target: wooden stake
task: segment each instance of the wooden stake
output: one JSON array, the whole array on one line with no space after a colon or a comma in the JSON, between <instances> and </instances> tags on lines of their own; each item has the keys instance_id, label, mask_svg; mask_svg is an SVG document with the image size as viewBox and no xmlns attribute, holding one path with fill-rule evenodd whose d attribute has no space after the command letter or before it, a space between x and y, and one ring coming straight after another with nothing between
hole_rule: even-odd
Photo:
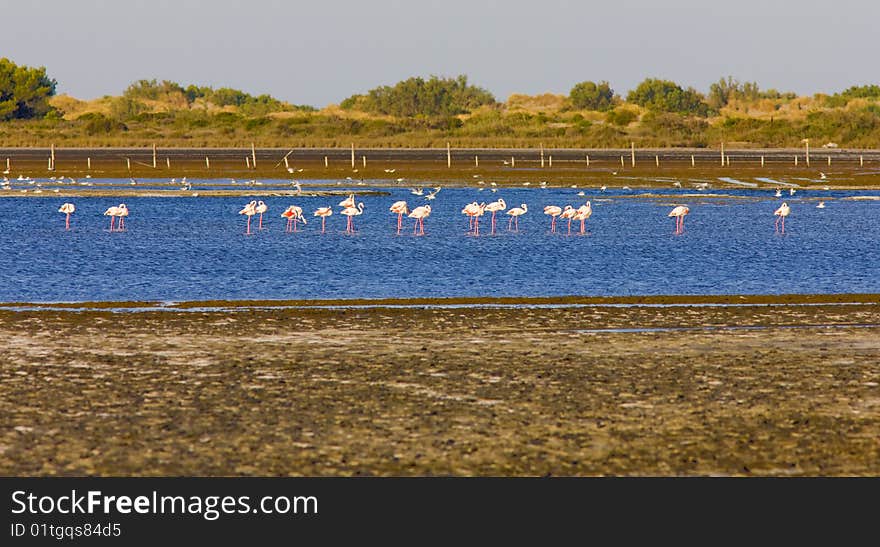
<instances>
[{"instance_id":1,"label":"wooden stake","mask_svg":"<svg viewBox=\"0 0 880 547\"><path fill-rule=\"evenodd\" d=\"M831 166L831 156L828 156L827 158L827 162L828 166Z\"/></svg>"},{"instance_id":2,"label":"wooden stake","mask_svg":"<svg viewBox=\"0 0 880 547\"><path fill-rule=\"evenodd\" d=\"M363 155L362 158L362 166L365 168L367 164L367 159L365 155Z\"/></svg>"},{"instance_id":3,"label":"wooden stake","mask_svg":"<svg viewBox=\"0 0 880 547\"><path fill-rule=\"evenodd\" d=\"M552 155L549 155L548 158L548 166L552 168Z\"/></svg>"},{"instance_id":4,"label":"wooden stake","mask_svg":"<svg viewBox=\"0 0 880 547\"><path fill-rule=\"evenodd\" d=\"M761 166L764 167L765 165L765 157L762 155L760 159L761 161Z\"/></svg>"},{"instance_id":5,"label":"wooden stake","mask_svg":"<svg viewBox=\"0 0 880 547\"><path fill-rule=\"evenodd\" d=\"M721 145L721 166L724 166L725 164L724 151L724 144L722 140Z\"/></svg>"},{"instance_id":6,"label":"wooden stake","mask_svg":"<svg viewBox=\"0 0 880 547\"><path fill-rule=\"evenodd\" d=\"M511 158L511 167L515 167L515 158L513 155Z\"/></svg>"},{"instance_id":7,"label":"wooden stake","mask_svg":"<svg viewBox=\"0 0 880 547\"><path fill-rule=\"evenodd\" d=\"M324 165L326 169L329 165L328 161L328 157L326 156L324 156Z\"/></svg>"},{"instance_id":8,"label":"wooden stake","mask_svg":"<svg viewBox=\"0 0 880 547\"><path fill-rule=\"evenodd\" d=\"M634 142L631 142L631 164L634 168L636 163L635 156Z\"/></svg>"},{"instance_id":9,"label":"wooden stake","mask_svg":"<svg viewBox=\"0 0 880 547\"><path fill-rule=\"evenodd\" d=\"M543 168L545 166L544 155L543 143L541 143L540 146L540 155L541 167Z\"/></svg>"},{"instance_id":10,"label":"wooden stake","mask_svg":"<svg viewBox=\"0 0 880 547\"><path fill-rule=\"evenodd\" d=\"M863 166L864 164L863 157L864 156L860 155L860 166Z\"/></svg>"},{"instance_id":11,"label":"wooden stake","mask_svg":"<svg viewBox=\"0 0 880 547\"><path fill-rule=\"evenodd\" d=\"M660 164L659 159L659 155L655 155L655 163L658 168Z\"/></svg>"},{"instance_id":12,"label":"wooden stake","mask_svg":"<svg viewBox=\"0 0 880 547\"><path fill-rule=\"evenodd\" d=\"M620 157L620 162L622 169L625 165L624 161L624 157L622 154Z\"/></svg>"},{"instance_id":13,"label":"wooden stake","mask_svg":"<svg viewBox=\"0 0 880 547\"><path fill-rule=\"evenodd\" d=\"M156 145L154 142L152 145L152 165L154 169L157 168L157 154Z\"/></svg>"},{"instance_id":14,"label":"wooden stake","mask_svg":"<svg viewBox=\"0 0 880 547\"><path fill-rule=\"evenodd\" d=\"M245 156L246 162L246 166L249 170L251 166L250 163L250 158L247 156Z\"/></svg>"},{"instance_id":15,"label":"wooden stake","mask_svg":"<svg viewBox=\"0 0 880 547\"><path fill-rule=\"evenodd\" d=\"M87 157L87 169L90 170L91 168L91 161L90 157Z\"/></svg>"},{"instance_id":16,"label":"wooden stake","mask_svg":"<svg viewBox=\"0 0 880 547\"><path fill-rule=\"evenodd\" d=\"M206 154L205 158L206 168L209 169L210 169L210 163L209 158Z\"/></svg>"},{"instance_id":17,"label":"wooden stake","mask_svg":"<svg viewBox=\"0 0 880 547\"><path fill-rule=\"evenodd\" d=\"M50 172L51 171L53 170L52 165L52 161L51 156L49 159L48 157L48 161L47 168Z\"/></svg>"},{"instance_id":18,"label":"wooden stake","mask_svg":"<svg viewBox=\"0 0 880 547\"><path fill-rule=\"evenodd\" d=\"M127 165L127 169L130 171L131 169L130 158L126 158Z\"/></svg>"},{"instance_id":19,"label":"wooden stake","mask_svg":"<svg viewBox=\"0 0 880 547\"><path fill-rule=\"evenodd\" d=\"M169 170L171 167L170 157L166 157L166 166Z\"/></svg>"},{"instance_id":20,"label":"wooden stake","mask_svg":"<svg viewBox=\"0 0 880 547\"><path fill-rule=\"evenodd\" d=\"M354 169L355 167L355 154L354 143L352 143L351 146L351 168Z\"/></svg>"},{"instance_id":21,"label":"wooden stake","mask_svg":"<svg viewBox=\"0 0 880 547\"><path fill-rule=\"evenodd\" d=\"M477 167L479 166L479 162L478 157L476 154L474 158L475 162L475 167Z\"/></svg>"},{"instance_id":22,"label":"wooden stake","mask_svg":"<svg viewBox=\"0 0 880 547\"><path fill-rule=\"evenodd\" d=\"M289 163L288 158L286 155L283 159L284 163L286 169L289 169Z\"/></svg>"},{"instance_id":23,"label":"wooden stake","mask_svg":"<svg viewBox=\"0 0 880 547\"><path fill-rule=\"evenodd\" d=\"M252 168L256 168L257 163L256 159L255 148L253 141L251 146L252 150Z\"/></svg>"},{"instance_id":24,"label":"wooden stake","mask_svg":"<svg viewBox=\"0 0 880 547\"><path fill-rule=\"evenodd\" d=\"M730 166L730 155L726 155L725 157L726 161L726 165L729 166Z\"/></svg>"},{"instance_id":25,"label":"wooden stake","mask_svg":"<svg viewBox=\"0 0 880 547\"><path fill-rule=\"evenodd\" d=\"M695 167L695 159L694 155L691 155L691 166L694 167Z\"/></svg>"},{"instance_id":26,"label":"wooden stake","mask_svg":"<svg viewBox=\"0 0 880 547\"><path fill-rule=\"evenodd\" d=\"M805 156L806 164L809 168L810 164L810 160L809 143L809 139L807 139L805 143L805 149L806 151Z\"/></svg>"},{"instance_id":27,"label":"wooden stake","mask_svg":"<svg viewBox=\"0 0 880 547\"><path fill-rule=\"evenodd\" d=\"M50 170L54 170L55 168L55 151L54 142L51 146L50 166Z\"/></svg>"},{"instance_id":28,"label":"wooden stake","mask_svg":"<svg viewBox=\"0 0 880 547\"><path fill-rule=\"evenodd\" d=\"M590 159L589 155L587 155L585 156L586 162L586 166L589 167L590 165Z\"/></svg>"},{"instance_id":29,"label":"wooden stake","mask_svg":"<svg viewBox=\"0 0 880 547\"><path fill-rule=\"evenodd\" d=\"M451 143L447 142L447 167L451 169L451 153L450 144Z\"/></svg>"},{"instance_id":30,"label":"wooden stake","mask_svg":"<svg viewBox=\"0 0 880 547\"><path fill-rule=\"evenodd\" d=\"M794 157L794 165L797 166L798 164L798 158L796 154Z\"/></svg>"},{"instance_id":31,"label":"wooden stake","mask_svg":"<svg viewBox=\"0 0 880 547\"><path fill-rule=\"evenodd\" d=\"M8 156L6 159L6 170L9 171L10 169L10 159Z\"/></svg>"}]
</instances>

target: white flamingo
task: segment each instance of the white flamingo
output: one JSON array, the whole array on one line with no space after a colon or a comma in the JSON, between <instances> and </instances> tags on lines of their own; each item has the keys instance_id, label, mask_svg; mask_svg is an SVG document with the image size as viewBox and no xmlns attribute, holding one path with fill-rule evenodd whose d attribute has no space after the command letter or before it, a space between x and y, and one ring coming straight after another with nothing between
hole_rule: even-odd
<instances>
[{"instance_id":1,"label":"white flamingo","mask_svg":"<svg viewBox=\"0 0 880 547\"><path fill-rule=\"evenodd\" d=\"M520 207L512 208L505 213L511 216L510 217L508 229L510 230L511 226L511 223L515 223L515 227L514 231L518 231L518 217L524 214L528 211L527 205L523 203Z\"/></svg>"}]
</instances>

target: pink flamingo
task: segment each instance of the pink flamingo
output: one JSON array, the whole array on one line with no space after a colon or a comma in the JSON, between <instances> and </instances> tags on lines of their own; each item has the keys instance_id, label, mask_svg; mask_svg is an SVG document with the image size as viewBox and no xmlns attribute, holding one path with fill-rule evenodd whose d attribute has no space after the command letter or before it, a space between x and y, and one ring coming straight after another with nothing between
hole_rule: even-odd
<instances>
[{"instance_id":1,"label":"pink flamingo","mask_svg":"<svg viewBox=\"0 0 880 547\"><path fill-rule=\"evenodd\" d=\"M117 215L118 217L118 207L109 207L104 213L105 216L110 216L111 220L110 221L110 232L114 231L114 222Z\"/></svg>"},{"instance_id":2,"label":"pink flamingo","mask_svg":"<svg viewBox=\"0 0 880 547\"><path fill-rule=\"evenodd\" d=\"M344 208L341 212L341 214L348 216L346 232L349 233L354 233L355 231L353 225L353 216L357 216L362 214L364 206L363 202L358 203L357 208L353 206Z\"/></svg>"},{"instance_id":3,"label":"pink flamingo","mask_svg":"<svg viewBox=\"0 0 880 547\"><path fill-rule=\"evenodd\" d=\"M774 211L774 215L778 217L776 218L775 225L776 231L779 231L779 225L781 219L781 233L785 234L784 233L785 227L785 219L790 213L790 208L784 201L779 208Z\"/></svg>"},{"instance_id":4,"label":"pink flamingo","mask_svg":"<svg viewBox=\"0 0 880 547\"><path fill-rule=\"evenodd\" d=\"M394 203L390 206L389 210L394 213L398 215L397 226L397 232L399 236L402 226L402 222L403 215L408 214L409 212L406 201L401 200Z\"/></svg>"},{"instance_id":5,"label":"pink flamingo","mask_svg":"<svg viewBox=\"0 0 880 547\"><path fill-rule=\"evenodd\" d=\"M562 213L562 209L558 206L552 205L548 205L543 208L544 214L550 215L552 219L551 222L551 233L556 233L556 218Z\"/></svg>"},{"instance_id":6,"label":"pink flamingo","mask_svg":"<svg viewBox=\"0 0 880 547\"><path fill-rule=\"evenodd\" d=\"M59 208L59 212L66 214L66 218L65 222L66 230L70 230L70 215L75 212L75 208L74 204L70 203L65 203Z\"/></svg>"},{"instance_id":7,"label":"pink flamingo","mask_svg":"<svg viewBox=\"0 0 880 547\"><path fill-rule=\"evenodd\" d=\"M120 231L125 230L125 217L129 216L129 211L126 205L124 203L117 206L117 215L119 218L118 224L118 228Z\"/></svg>"},{"instance_id":8,"label":"pink flamingo","mask_svg":"<svg viewBox=\"0 0 880 547\"><path fill-rule=\"evenodd\" d=\"M414 235L424 235L424 219L430 215L431 211L431 205L425 205L423 206L419 206L412 210L412 212L407 216L416 220L414 226Z\"/></svg>"},{"instance_id":9,"label":"pink flamingo","mask_svg":"<svg viewBox=\"0 0 880 547\"><path fill-rule=\"evenodd\" d=\"M509 231L511 228L511 223L515 223L515 230L513 230L518 232L518 217L526 213L528 209L526 204L521 204L521 207L516 208L512 208L506 212L510 215L510 219L508 229Z\"/></svg>"},{"instance_id":10,"label":"pink flamingo","mask_svg":"<svg viewBox=\"0 0 880 547\"><path fill-rule=\"evenodd\" d=\"M675 217L676 228L674 233L679 234L683 233L683 224L684 218L689 212L689 207L681 205L675 207L668 215L668 217Z\"/></svg>"},{"instance_id":11,"label":"pink flamingo","mask_svg":"<svg viewBox=\"0 0 880 547\"><path fill-rule=\"evenodd\" d=\"M483 203L471 202L462 209L462 213L468 216L469 220L469 232L473 232L475 235L479 235L479 217L483 215L487 204Z\"/></svg>"},{"instance_id":12,"label":"pink flamingo","mask_svg":"<svg viewBox=\"0 0 880 547\"><path fill-rule=\"evenodd\" d=\"M492 213L491 222L491 232L494 236L496 225L496 212L506 209L506 204L503 199L499 198L497 201L487 204L484 211L488 211Z\"/></svg>"},{"instance_id":13,"label":"pink flamingo","mask_svg":"<svg viewBox=\"0 0 880 547\"><path fill-rule=\"evenodd\" d=\"M306 224L306 219L302 215L302 208L291 204L281 215L283 217L288 219L286 231L288 233L297 231L296 222L301 221Z\"/></svg>"},{"instance_id":14,"label":"pink flamingo","mask_svg":"<svg viewBox=\"0 0 880 547\"><path fill-rule=\"evenodd\" d=\"M259 215L259 219L258 230L262 230L262 225L263 215L268 209L267 205L261 200L257 202L255 210Z\"/></svg>"},{"instance_id":15,"label":"pink flamingo","mask_svg":"<svg viewBox=\"0 0 880 547\"><path fill-rule=\"evenodd\" d=\"M355 198L354 194L350 194L346 199L342 201L338 204L340 207L347 208L354 208L355 206Z\"/></svg>"},{"instance_id":16,"label":"pink flamingo","mask_svg":"<svg viewBox=\"0 0 880 547\"><path fill-rule=\"evenodd\" d=\"M247 229L246 233L249 235L251 234L250 227L251 217L256 214L257 201L250 201L241 211L240 209L239 214L243 214L247 216Z\"/></svg>"},{"instance_id":17,"label":"pink flamingo","mask_svg":"<svg viewBox=\"0 0 880 547\"><path fill-rule=\"evenodd\" d=\"M473 231L474 215L475 209L478 205L477 201L467 204L460 212L468 217L468 232Z\"/></svg>"},{"instance_id":18,"label":"pink flamingo","mask_svg":"<svg viewBox=\"0 0 880 547\"><path fill-rule=\"evenodd\" d=\"M571 205L566 205L563 210L559 216L559 218L566 219L568 220L568 235L571 235L571 223L577 212Z\"/></svg>"},{"instance_id":19,"label":"pink flamingo","mask_svg":"<svg viewBox=\"0 0 880 547\"><path fill-rule=\"evenodd\" d=\"M577 209L575 214L574 219L579 220L581 224L580 233L582 236L585 232L585 221L591 216L592 212L591 205L588 200L585 205L583 205Z\"/></svg>"},{"instance_id":20,"label":"pink flamingo","mask_svg":"<svg viewBox=\"0 0 880 547\"><path fill-rule=\"evenodd\" d=\"M326 217L331 216L333 212L331 207L320 207L314 212L314 216L319 216L322 220L322 227L321 234L325 233L325 223Z\"/></svg>"}]
</instances>

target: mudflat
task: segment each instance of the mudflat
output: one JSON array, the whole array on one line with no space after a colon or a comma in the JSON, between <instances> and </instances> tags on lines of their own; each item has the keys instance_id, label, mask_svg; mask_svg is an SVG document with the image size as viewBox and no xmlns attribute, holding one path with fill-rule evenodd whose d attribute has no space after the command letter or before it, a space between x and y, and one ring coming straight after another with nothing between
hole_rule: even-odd
<instances>
[{"instance_id":1,"label":"mudflat","mask_svg":"<svg viewBox=\"0 0 880 547\"><path fill-rule=\"evenodd\" d=\"M659 305L601 301L511 304L505 301L436 306L429 302L342 306L221 305L120 311L100 307L0 309L0 474L19 476L80 475L145 476L341 476L360 475L437 476L755 475L850 476L880 475L880 297L868 295L857 298L744 297L741 304L668 298Z\"/></svg>"}]
</instances>

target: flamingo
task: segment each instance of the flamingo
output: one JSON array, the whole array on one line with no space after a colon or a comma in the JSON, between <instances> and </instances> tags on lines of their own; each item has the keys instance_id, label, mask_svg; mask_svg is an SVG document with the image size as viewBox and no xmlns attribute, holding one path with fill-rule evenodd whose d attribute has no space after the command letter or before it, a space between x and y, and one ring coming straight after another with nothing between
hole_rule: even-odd
<instances>
[{"instance_id":1,"label":"flamingo","mask_svg":"<svg viewBox=\"0 0 880 547\"><path fill-rule=\"evenodd\" d=\"M322 218L322 233L326 232L325 231L325 221L326 217L331 216L333 212L331 207L321 207L314 211L313 216L318 216Z\"/></svg>"},{"instance_id":2,"label":"flamingo","mask_svg":"<svg viewBox=\"0 0 880 547\"><path fill-rule=\"evenodd\" d=\"M474 234L479 236L479 218L485 213L485 209L486 205L484 201L476 206L474 213Z\"/></svg>"},{"instance_id":3,"label":"flamingo","mask_svg":"<svg viewBox=\"0 0 880 547\"><path fill-rule=\"evenodd\" d=\"M105 216L110 216L111 220L110 221L110 232L114 231L114 223L115 219L118 214L118 207L109 207L104 213Z\"/></svg>"},{"instance_id":4,"label":"flamingo","mask_svg":"<svg viewBox=\"0 0 880 547\"><path fill-rule=\"evenodd\" d=\"M397 232L399 236L402 226L402 222L403 215L408 214L409 212L406 201L400 200L392 204L389 209L392 212L398 215L397 228Z\"/></svg>"},{"instance_id":5,"label":"flamingo","mask_svg":"<svg viewBox=\"0 0 880 547\"><path fill-rule=\"evenodd\" d=\"M66 214L66 220L65 222L66 230L70 230L70 215L75 212L75 208L74 204L70 203L65 203L59 208L59 212Z\"/></svg>"},{"instance_id":6,"label":"flamingo","mask_svg":"<svg viewBox=\"0 0 880 547\"><path fill-rule=\"evenodd\" d=\"M544 214L550 215L552 219L551 222L551 233L556 233L556 218L562 213L562 209L558 206L552 205L548 205L543 208Z\"/></svg>"},{"instance_id":7,"label":"flamingo","mask_svg":"<svg viewBox=\"0 0 880 547\"><path fill-rule=\"evenodd\" d=\"M580 234L584 235L585 231L585 221L591 216L592 212L591 204L588 200L585 205L583 205L577 209L575 215L573 219L580 220L581 224Z\"/></svg>"},{"instance_id":8,"label":"flamingo","mask_svg":"<svg viewBox=\"0 0 880 547\"><path fill-rule=\"evenodd\" d=\"M460 212L468 216L469 226L469 232L474 231L474 221L477 214L477 210L482 208L479 204L475 201L466 205Z\"/></svg>"},{"instance_id":9,"label":"flamingo","mask_svg":"<svg viewBox=\"0 0 880 547\"><path fill-rule=\"evenodd\" d=\"M307 223L302 214L302 208L291 204L281 215L283 217L288 219L286 232L297 231L296 222L301 221L305 224Z\"/></svg>"},{"instance_id":10,"label":"flamingo","mask_svg":"<svg viewBox=\"0 0 880 547\"><path fill-rule=\"evenodd\" d=\"M347 207L341 211L341 214L348 216L346 232L349 233L354 233L353 222L353 216L357 216L362 214L364 206L363 202L359 202L357 207Z\"/></svg>"},{"instance_id":11,"label":"flamingo","mask_svg":"<svg viewBox=\"0 0 880 547\"><path fill-rule=\"evenodd\" d=\"M125 203L123 203L117 206L117 216L119 217L118 226L118 230L125 230L125 217L129 216L129 211Z\"/></svg>"},{"instance_id":12,"label":"flamingo","mask_svg":"<svg viewBox=\"0 0 880 547\"><path fill-rule=\"evenodd\" d=\"M487 204L484 211L488 211L492 213L491 221L492 233L493 234L495 233L496 221L495 217L497 212L506 209L506 205L505 201L501 197L497 201ZM493 185L496 183L492 183Z\"/></svg>"},{"instance_id":13,"label":"flamingo","mask_svg":"<svg viewBox=\"0 0 880 547\"><path fill-rule=\"evenodd\" d=\"M680 235L683 231L683 222L684 218L689 212L689 207L682 205L675 207L668 215L668 217L675 217L676 226L675 233Z\"/></svg>"},{"instance_id":14,"label":"flamingo","mask_svg":"<svg viewBox=\"0 0 880 547\"><path fill-rule=\"evenodd\" d=\"M790 208L784 201L779 208L774 211L774 215L778 217L775 222L776 231L779 231L779 224L781 219L781 233L784 234L785 224L785 219L790 213Z\"/></svg>"},{"instance_id":15,"label":"flamingo","mask_svg":"<svg viewBox=\"0 0 880 547\"><path fill-rule=\"evenodd\" d=\"M518 231L518 217L526 213L528 209L526 204L521 204L521 206L517 208L512 208L505 213L511 216L508 228L510 231L511 223L515 223L515 231Z\"/></svg>"},{"instance_id":16,"label":"flamingo","mask_svg":"<svg viewBox=\"0 0 880 547\"><path fill-rule=\"evenodd\" d=\"M572 234L571 233L571 222L575 215L577 211L570 205L566 205L561 213L560 212L559 218L566 219L568 220L568 235Z\"/></svg>"},{"instance_id":17,"label":"flamingo","mask_svg":"<svg viewBox=\"0 0 880 547\"><path fill-rule=\"evenodd\" d=\"M431 213L431 205L425 205L414 208L407 217L416 219L416 223L414 225L414 235L418 233L418 235L424 235L424 227L423 222Z\"/></svg>"},{"instance_id":18,"label":"flamingo","mask_svg":"<svg viewBox=\"0 0 880 547\"><path fill-rule=\"evenodd\" d=\"M355 198L354 194L350 194L346 199L342 201L338 204L340 207L347 208L351 208L355 207Z\"/></svg>"},{"instance_id":19,"label":"flamingo","mask_svg":"<svg viewBox=\"0 0 880 547\"><path fill-rule=\"evenodd\" d=\"M259 215L259 220L258 229L262 231L262 225L263 215L268 209L267 205L261 200L257 202L255 210Z\"/></svg>"},{"instance_id":20,"label":"flamingo","mask_svg":"<svg viewBox=\"0 0 880 547\"><path fill-rule=\"evenodd\" d=\"M243 214L247 216L247 229L246 233L250 236L250 227L251 217L256 214L256 209L257 203L255 200L248 203L243 209L239 211L239 214Z\"/></svg>"}]
</instances>

